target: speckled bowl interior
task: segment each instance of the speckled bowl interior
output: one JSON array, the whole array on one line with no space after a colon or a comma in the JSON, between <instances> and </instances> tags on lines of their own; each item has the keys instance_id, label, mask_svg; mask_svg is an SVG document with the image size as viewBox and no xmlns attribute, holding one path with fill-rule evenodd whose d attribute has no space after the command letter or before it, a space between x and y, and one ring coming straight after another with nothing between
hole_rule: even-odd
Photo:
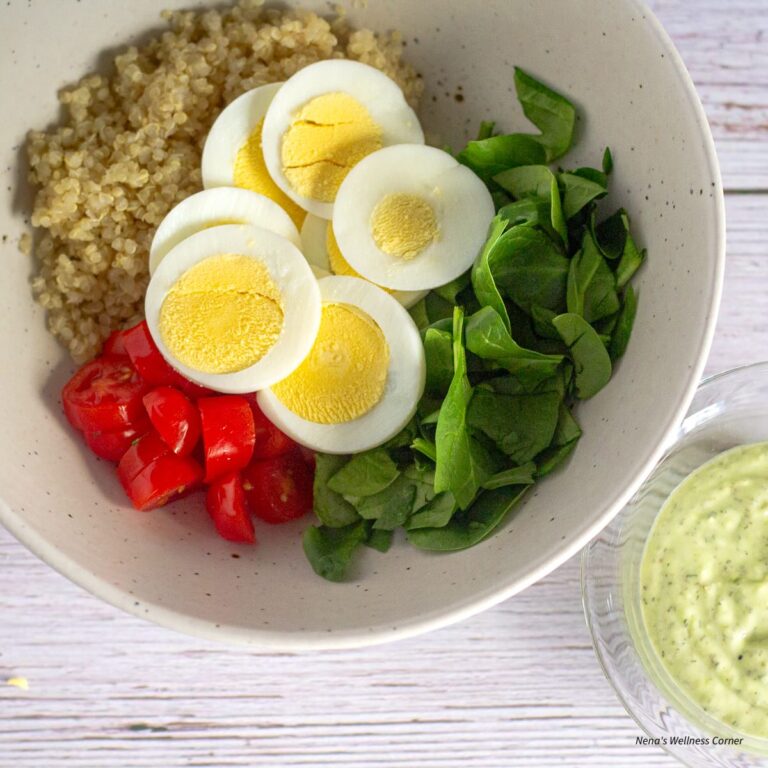
<instances>
[{"instance_id":1,"label":"speckled bowl interior","mask_svg":"<svg viewBox=\"0 0 768 768\"><path fill-rule=\"evenodd\" d=\"M640 3L629 0L474 0L463 3L370 0L366 7L349 9L353 22L381 31L395 26L404 32L407 56L423 75L427 87L421 116L427 130L456 145L473 133L481 119L496 119L502 129L528 129L512 92L513 65L517 63L571 96L581 111L577 145L567 165L598 164L606 144L614 150L615 166L610 204L627 206L649 258L638 280L640 303L634 337L609 386L578 410L585 434L569 465L541 485L496 535L471 550L447 555L424 554L399 541L387 555L365 550L348 583L331 584L315 576L304 560L299 536L308 520L281 527L260 526L258 548L237 547L216 538L199 497L147 515L129 509L111 467L89 455L61 416L58 394L73 366L46 331L44 314L30 299L31 260L16 251L29 201L20 146L28 129L47 125L57 114L55 90L95 67L104 51L128 43L160 25L156 0L115 3L81 0L31 4L14 0L3 10L4 45L0 49L0 92L3 104L0 138L4 176L0 197L3 272L0 282L0 425L0 521L39 556L86 589L124 609L179 630L229 641L286 649L352 646L382 641L443 625L498 602L537 580L573 554L619 510L659 457L666 439L687 409L708 351L719 298L724 257L724 219L719 174L708 127L689 78L665 33ZM328 4L309 0L301 5L326 13ZM201 5L165 0L162 6Z\"/></svg>"}]
</instances>

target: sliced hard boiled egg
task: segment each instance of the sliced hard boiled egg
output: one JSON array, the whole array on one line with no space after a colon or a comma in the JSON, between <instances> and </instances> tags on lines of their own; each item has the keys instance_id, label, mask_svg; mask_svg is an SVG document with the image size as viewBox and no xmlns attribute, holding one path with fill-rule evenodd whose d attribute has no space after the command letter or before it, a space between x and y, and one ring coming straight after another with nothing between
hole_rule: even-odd
<instances>
[{"instance_id":1,"label":"sliced hard boiled egg","mask_svg":"<svg viewBox=\"0 0 768 768\"><path fill-rule=\"evenodd\" d=\"M283 83L271 83L248 91L231 102L217 117L206 139L202 156L202 178L204 189L223 186L244 188L261 194L273 200L290 215L297 227L301 226L305 212L275 184L266 168L262 151L262 127L267 108Z\"/></svg>"},{"instance_id":2,"label":"sliced hard boiled egg","mask_svg":"<svg viewBox=\"0 0 768 768\"><path fill-rule=\"evenodd\" d=\"M353 168L342 183L334 205L333 230L340 249L351 266L365 278L379 285L398 290L426 290L446 284L471 267L487 237L488 227L494 215L493 201L484 183L469 169L442 150L422 145L405 144L384 148L368 156Z\"/></svg>"},{"instance_id":3,"label":"sliced hard boiled egg","mask_svg":"<svg viewBox=\"0 0 768 768\"><path fill-rule=\"evenodd\" d=\"M301 243L304 254L311 265L319 267L329 273L343 276L362 277L359 273L354 270L342 254L335 239L331 222L309 213L302 226L301 233ZM426 295L427 291L395 291L383 288L406 308L410 308Z\"/></svg>"},{"instance_id":4,"label":"sliced hard boiled egg","mask_svg":"<svg viewBox=\"0 0 768 768\"><path fill-rule=\"evenodd\" d=\"M382 147L402 143L423 143L424 136L416 114L407 103L401 90L394 81L373 67L350 60L326 60L305 67L287 80L271 102L264 119L262 145L266 166L277 185L301 207L323 218L331 218L336 193L349 170L363 158Z\"/></svg>"},{"instance_id":5,"label":"sliced hard boiled egg","mask_svg":"<svg viewBox=\"0 0 768 768\"><path fill-rule=\"evenodd\" d=\"M354 453L380 445L401 430L413 416L425 385L425 354L418 329L406 310L390 295L365 280L343 276L331 276L318 281L323 305L319 332L310 353L292 374L270 388L259 392L258 402L267 417L280 429L305 447L328 453Z\"/></svg>"},{"instance_id":6,"label":"sliced hard boiled egg","mask_svg":"<svg viewBox=\"0 0 768 768\"><path fill-rule=\"evenodd\" d=\"M298 231L290 216L277 203L265 196L249 190L232 187L219 187L201 191L183 200L168 213L157 229L150 248L149 269L151 275L166 254L180 242L196 232L211 227L224 224L249 224L275 232L300 247L301 243Z\"/></svg>"},{"instance_id":7,"label":"sliced hard boiled egg","mask_svg":"<svg viewBox=\"0 0 768 768\"><path fill-rule=\"evenodd\" d=\"M289 375L310 352L319 328L321 309L320 291L312 270L297 247L288 240L266 229L247 225L222 225L197 232L174 247L159 264L150 281L145 298L145 312L149 330L161 353L174 368L192 381L217 391L229 393L251 392L271 385Z\"/></svg>"}]
</instances>

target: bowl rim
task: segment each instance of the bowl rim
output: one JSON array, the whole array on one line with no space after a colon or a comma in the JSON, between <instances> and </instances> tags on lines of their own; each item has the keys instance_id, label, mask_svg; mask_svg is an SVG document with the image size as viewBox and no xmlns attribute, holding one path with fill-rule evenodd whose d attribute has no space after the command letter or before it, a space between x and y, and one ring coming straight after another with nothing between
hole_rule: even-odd
<instances>
[{"instance_id":1,"label":"bowl rim","mask_svg":"<svg viewBox=\"0 0 768 768\"><path fill-rule=\"evenodd\" d=\"M616 681L609 671L603 652L596 640L598 635L591 615L588 584L593 545L598 541L601 531L582 548L579 565L580 571L579 575L581 600L584 617L590 636L595 656L606 680L624 709L631 718L646 735L653 739L658 738L644 723L619 687ZM702 379L695 392L697 394L717 382L748 371L766 371L768 367L768 359L731 367L714 373ZM674 701L670 701L668 695L646 675L649 682L658 692L660 696L694 727L700 731L707 732L701 725L692 721L682 712ZM662 742L658 745L663 751L683 764L688 765L682 756L670 750L669 745ZM741 736L744 735L723 724L729 736ZM757 737L746 737L752 740L768 744L768 740ZM747 750L749 754L762 759L767 756L762 753L754 753ZM662 455L659 464L665 459L667 455ZM666 447L671 451L672 443Z\"/></svg>"},{"instance_id":2,"label":"bowl rim","mask_svg":"<svg viewBox=\"0 0 768 768\"><path fill-rule=\"evenodd\" d=\"M649 27L673 66L699 128L708 173L713 181L714 241L715 262L708 300L707 322L702 331L694 363L690 368L687 386L680 392L674 411L657 444L649 450L632 482L605 502L602 512L554 553L541 556L522 577L501 579L491 587L446 608L441 608L405 620L396 627L387 624L338 630L333 632L295 632L245 628L230 624L215 625L159 604L145 600L138 607L133 596L90 571L60 551L27 523L0 497L0 523L35 555L71 581L107 603L139 618L152 621L161 626L206 640L285 652L350 649L380 644L416 636L465 620L507 599L543 578L575 555L608 524L625 505L657 464L688 409L697 390L712 342L721 298L725 263L725 208L721 174L709 123L693 82L673 42L655 15L641 0L626 0Z\"/></svg>"}]
</instances>

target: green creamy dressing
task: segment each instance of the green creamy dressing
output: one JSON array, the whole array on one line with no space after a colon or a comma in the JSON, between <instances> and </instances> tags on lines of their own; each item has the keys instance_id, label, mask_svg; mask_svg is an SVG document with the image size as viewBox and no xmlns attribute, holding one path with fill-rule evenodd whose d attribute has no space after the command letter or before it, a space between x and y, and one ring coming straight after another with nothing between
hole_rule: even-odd
<instances>
[{"instance_id":1,"label":"green creamy dressing","mask_svg":"<svg viewBox=\"0 0 768 768\"><path fill-rule=\"evenodd\" d=\"M721 454L692 473L671 494L658 515L648 539L640 569L642 612L648 635L665 668L686 695L709 714L745 734L768 738L768 442L737 447Z\"/></svg>"}]
</instances>

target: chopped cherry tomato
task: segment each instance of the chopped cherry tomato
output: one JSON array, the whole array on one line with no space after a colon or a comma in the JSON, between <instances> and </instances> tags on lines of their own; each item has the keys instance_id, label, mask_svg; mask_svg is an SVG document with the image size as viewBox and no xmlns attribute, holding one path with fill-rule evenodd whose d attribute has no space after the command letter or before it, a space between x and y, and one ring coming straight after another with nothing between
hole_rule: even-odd
<instances>
[{"instance_id":1,"label":"chopped cherry tomato","mask_svg":"<svg viewBox=\"0 0 768 768\"><path fill-rule=\"evenodd\" d=\"M197 443L200 436L200 418L199 411L185 395L175 388L165 386L156 388L144 395L143 402L150 420L155 429L172 451L178 455L187 455L191 453Z\"/></svg>"},{"instance_id":2,"label":"chopped cherry tomato","mask_svg":"<svg viewBox=\"0 0 768 768\"><path fill-rule=\"evenodd\" d=\"M117 469L120 480L124 485L135 477L146 467L161 457L171 453L170 449L158 434L153 430L131 444L121 458Z\"/></svg>"},{"instance_id":3,"label":"chopped cherry tomato","mask_svg":"<svg viewBox=\"0 0 768 768\"><path fill-rule=\"evenodd\" d=\"M255 543L255 533L240 473L230 472L215 480L208 489L206 495L206 507L219 533L223 538L233 542L248 543Z\"/></svg>"},{"instance_id":4,"label":"chopped cherry tomato","mask_svg":"<svg viewBox=\"0 0 768 768\"><path fill-rule=\"evenodd\" d=\"M202 467L189 457L182 457L169 453L154 460L131 479L126 479L118 473L124 489L135 508L142 511L146 511L163 506L167 503L196 488L202 482Z\"/></svg>"},{"instance_id":5,"label":"chopped cherry tomato","mask_svg":"<svg viewBox=\"0 0 768 768\"><path fill-rule=\"evenodd\" d=\"M123 342L127 353L136 369L144 380L149 384L156 386L161 385L175 385L180 376L166 361L158 349L150 334L146 321L142 321L124 332Z\"/></svg>"},{"instance_id":6,"label":"chopped cherry tomato","mask_svg":"<svg viewBox=\"0 0 768 768\"><path fill-rule=\"evenodd\" d=\"M300 517L312 509L313 497L313 474L297 450L290 453L251 463L243 472L243 485L253 513L258 517L270 523L283 523Z\"/></svg>"},{"instance_id":7,"label":"chopped cherry tomato","mask_svg":"<svg viewBox=\"0 0 768 768\"><path fill-rule=\"evenodd\" d=\"M138 373L147 383L153 386L167 385L176 387L192 397L198 397L210 394L209 390L190 381L174 369L163 357L150 334L146 321L142 321L128 330L123 331L123 343L126 351Z\"/></svg>"},{"instance_id":8,"label":"chopped cherry tomato","mask_svg":"<svg viewBox=\"0 0 768 768\"><path fill-rule=\"evenodd\" d=\"M311 449L307 448L303 446L299 446L298 450L303 459L308 466L312 471L314 473L316 465L316 456L315 452Z\"/></svg>"},{"instance_id":9,"label":"chopped cherry tomato","mask_svg":"<svg viewBox=\"0 0 768 768\"><path fill-rule=\"evenodd\" d=\"M104 459L115 462L119 462L128 449L152 427L148 420L134 427L119 431L93 432L84 432L85 441L94 454Z\"/></svg>"},{"instance_id":10,"label":"chopped cherry tomato","mask_svg":"<svg viewBox=\"0 0 768 768\"><path fill-rule=\"evenodd\" d=\"M197 404L200 411L205 461L205 482L207 483L227 472L243 469L251 460L254 448L255 432L253 414L248 401L243 397L235 395L201 398Z\"/></svg>"},{"instance_id":11,"label":"chopped cherry tomato","mask_svg":"<svg viewBox=\"0 0 768 768\"><path fill-rule=\"evenodd\" d=\"M190 398L195 399L215 395L215 391L198 384L187 379L179 374L179 381L174 385Z\"/></svg>"},{"instance_id":12,"label":"chopped cherry tomato","mask_svg":"<svg viewBox=\"0 0 768 768\"><path fill-rule=\"evenodd\" d=\"M117 330L112 332L105 342L102 349L102 354L106 355L127 356L127 352L125 344L124 334L127 332L123 330Z\"/></svg>"},{"instance_id":13,"label":"chopped cherry tomato","mask_svg":"<svg viewBox=\"0 0 768 768\"><path fill-rule=\"evenodd\" d=\"M82 366L62 389L62 400L64 411L70 423L77 429L88 432L122 431L130 428L143 414L142 397L148 388L126 358L110 356L102 356Z\"/></svg>"},{"instance_id":14,"label":"chopped cherry tomato","mask_svg":"<svg viewBox=\"0 0 768 768\"><path fill-rule=\"evenodd\" d=\"M299 445L278 429L262 412L253 396L248 397L252 409L255 428L255 441L253 459L262 459L271 458L294 450Z\"/></svg>"}]
</instances>

